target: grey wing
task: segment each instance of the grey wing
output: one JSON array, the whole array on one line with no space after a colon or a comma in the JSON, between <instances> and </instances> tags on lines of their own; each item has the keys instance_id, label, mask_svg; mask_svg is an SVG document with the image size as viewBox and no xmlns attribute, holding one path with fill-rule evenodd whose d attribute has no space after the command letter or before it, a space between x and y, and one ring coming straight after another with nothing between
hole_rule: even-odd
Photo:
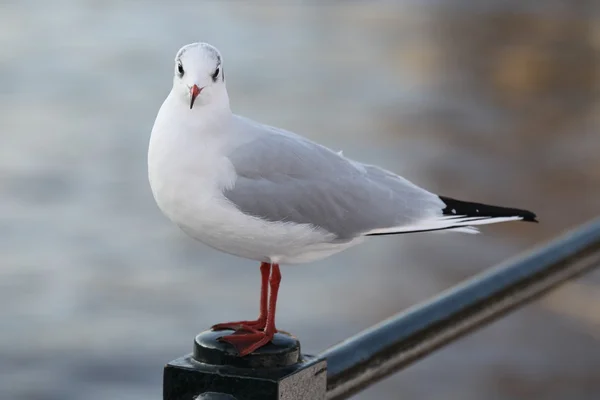
<instances>
[{"instance_id":1,"label":"grey wing","mask_svg":"<svg viewBox=\"0 0 600 400\"><path fill-rule=\"evenodd\" d=\"M272 222L288 222L313 225L335 234L340 239L349 239L373 230L406 225L413 225L419 221L441 213L443 202L435 195L394 174L379 168L354 162L324 147L295 135L280 131L275 131L246 142L232 151L229 157L238 176L233 187L225 191L224 196L243 212Z\"/></svg>"}]
</instances>

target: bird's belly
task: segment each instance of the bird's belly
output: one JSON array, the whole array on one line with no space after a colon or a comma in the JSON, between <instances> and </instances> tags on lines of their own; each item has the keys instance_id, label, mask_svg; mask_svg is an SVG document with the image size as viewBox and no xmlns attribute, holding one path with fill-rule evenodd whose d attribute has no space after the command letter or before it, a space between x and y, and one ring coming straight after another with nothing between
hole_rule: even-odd
<instances>
[{"instance_id":1,"label":"bird's belly","mask_svg":"<svg viewBox=\"0 0 600 400\"><path fill-rule=\"evenodd\" d=\"M321 259L350 247L355 241L338 243L333 235L308 225L301 225L285 223L270 222L244 215L224 199L214 203L210 209L199 210L193 216L189 215L175 221L187 234L205 244L218 250L241 257L262 262L289 263L302 263Z\"/></svg>"},{"instance_id":2,"label":"bird's belly","mask_svg":"<svg viewBox=\"0 0 600 400\"><path fill-rule=\"evenodd\" d=\"M262 262L289 263L302 263L321 259L345 249L358 242L356 241L342 242L336 241L334 235L307 224L302 225L289 223L271 222L243 214L232 204L220 194L192 196L186 193L189 187L172 191L170 198L161 197L156 199L162 211L188 235L213 248L237 256Z\"/></svg>"}]
</instances>

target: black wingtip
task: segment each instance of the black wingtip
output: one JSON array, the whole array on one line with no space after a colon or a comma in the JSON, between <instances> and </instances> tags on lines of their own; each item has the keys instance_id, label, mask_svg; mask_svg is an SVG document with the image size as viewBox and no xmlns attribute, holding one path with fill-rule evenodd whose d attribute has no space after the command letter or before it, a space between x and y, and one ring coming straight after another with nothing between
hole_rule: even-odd
<instances>
[{"instance_id":1,"label":"black wingtip","mask_svg":"<svg viewBox=\"0 0 600 400\"><path fill-rule=\"evenodd\" d=\"M497 217L521 217L522 221L529 222L539 223L536 214L527 210L512 208L495 206L478 203L462 201L443 196L439 196L446 206L442 211L444 215L459 215L471 217L488 217L492 218Z\"/></svg>"},{"instance_id":2,"label":"black wingtip","mask_svg":"<svg viewBox=\"0 0 600 400\"><path fill-rule=\"evenodd\" d=\"M520 216L522 216L523 217L522 221L528 222L539 223L539 221L537 218L536 214L533 213L526 210L524 210L524 214Z\"/></svg>"}]
</instances>

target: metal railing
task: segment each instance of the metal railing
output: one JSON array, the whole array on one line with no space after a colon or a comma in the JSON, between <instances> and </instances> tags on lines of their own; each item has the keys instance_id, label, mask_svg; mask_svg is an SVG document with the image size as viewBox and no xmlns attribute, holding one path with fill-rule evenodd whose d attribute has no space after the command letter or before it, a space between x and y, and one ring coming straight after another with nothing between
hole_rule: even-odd
<instances>
[{"instance_id":1,"label":"metal railing","mask_svg":"<svg viewBox=\"0 0 600 400\"><path fill-rule=\"evenodd\" d=\"M560 284L600 265L600 219L516 260L510 260L455 287L427 302L416 306L386 320L375 326L327 350L320 355L328 360L327 399L344 399L390 374L409 365L447 343L462 336L475 329L536 298Z\"/></svg>"},{"instance_id":2,"label":"metal railing","mask_svg":"<svg viewBox=\"0 0 600 400\"><path fill-rule=\"evenodd\" d=\"M226 392L239 400L263 399L314 400L326 399L333 400L345 399L391 374L411 364L448 343L496 319L538 297L555 287L600 265L600 218L514 260L510 260L459 285L422 304L417 305L382 322L354 336L314 357L307 356L292 369L272 380L276 383L273 396L254 397L249 386L244 386L244 391L238 392L234 386L227 386ZM179 392L167 390L167 386L180 385L175 369L182 368L191 373L184 381L189 383L194 374L201 374L204 383L210 375L205 366L200 366L187 356L174 361L165 368L165 400L192 400L202 393L200 386L186 388ZM269 379L269 371L253 369L258 380ZM246 371L241 374L246 379L251 379L252 372ZM235 376L239 380L239 370L233 370L232 383ZM283 382L290 377L296 378L293 384ZM219 373L223 376L223 367L219 366ZM302 376L303 369L311 372ZM326 381L322 376L326 369ZM184 392L190 395L177 395Z\"/></svg>"}]
</instances>

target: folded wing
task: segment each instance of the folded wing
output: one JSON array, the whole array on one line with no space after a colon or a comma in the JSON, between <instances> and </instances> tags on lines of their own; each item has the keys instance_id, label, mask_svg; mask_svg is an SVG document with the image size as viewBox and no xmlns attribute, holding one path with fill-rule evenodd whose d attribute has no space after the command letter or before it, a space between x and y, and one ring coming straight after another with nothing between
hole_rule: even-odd
<instances>
[{"instance_id":1,"label":"folded wing","mask_svg":"<svg viewBox=\"0 0 600 400\"><path fill-rule=\"evenodd\" d=\"M266 131L233 150L229 156L238 176L234 186L224 192L225 196L243 212L270 221L309 224L335 234L339 239L350 239L376 229L417 224L421 221L442 215L443 202L435 195L390 172L377 167L354 162L322 146L290 133L262 126Z\"/></svg>"}]
</instances>

